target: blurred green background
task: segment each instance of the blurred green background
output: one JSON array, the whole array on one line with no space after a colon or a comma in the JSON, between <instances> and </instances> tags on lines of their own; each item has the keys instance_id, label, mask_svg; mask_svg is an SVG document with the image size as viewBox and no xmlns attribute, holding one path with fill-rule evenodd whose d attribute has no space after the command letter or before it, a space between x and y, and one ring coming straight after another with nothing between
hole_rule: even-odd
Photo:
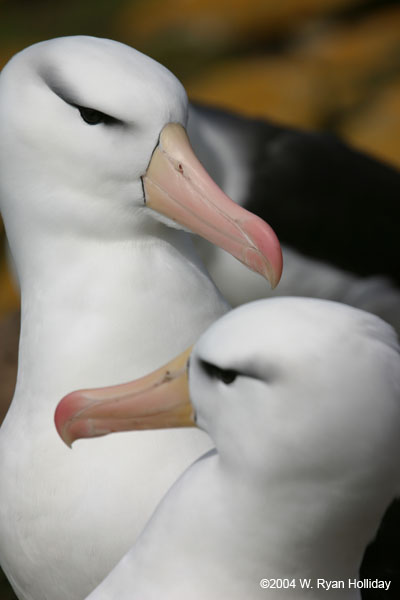
<instances>
[{"instance_id":1,"label":"blurred green background","mask_svg":"<svg viewBox=\"0 0 400 600\"><path fill-rule=\"evenodd\" d=\"M226 107L247 115L260 116L286 124L307 128L333 131L354 145L400 168L400 2L392 0L97 0L58 2L47 0L0 0L0 68L17 52L32 43L57 36L82 34L113 38L133 46L163 63L181 79L191 98ZM5 264L4 233L0 222L0 423L12 394L15 376L18 328L18 299ZM0 574L0 600L8 600L15 597Z\"/></svg>"}]
</instances>

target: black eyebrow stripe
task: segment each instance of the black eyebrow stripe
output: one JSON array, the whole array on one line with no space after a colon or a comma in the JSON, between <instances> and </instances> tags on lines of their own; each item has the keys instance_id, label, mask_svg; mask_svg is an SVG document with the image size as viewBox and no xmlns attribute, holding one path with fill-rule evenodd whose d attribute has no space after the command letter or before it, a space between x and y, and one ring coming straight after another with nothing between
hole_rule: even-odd
<instances>
[{"instance_id":1,"label":"black eyebrow stripe","mask_svg":"<svg viewBox=\"0 0 400 600\"><path fill-rule=\"evenodd\" d=\"M77 109L89 109L94 110L100 113L105 116L107 121L112 124L123 124L125 123L121 120L108 114L103 111L98 109L91 106L86 106L80 102L76 98L72 98L63 86L58 82L53 81L51 77L47 73L47 76L43 76L44 81L52 92L67 104Z\"/></svg>"},{"instance_id":2,"label":"black eyebrow stripe","mask_svg":"<svg viewBox=\"0 0 400 600\"><path fill-rule=\"evenodd\" d=\"M204 371L206 372L209 377L217 377L218 379L218 374L223 372L230 373L235 373L239 375L243 375L244 374L240 372L235 369L231 368L224 368L219 366L215 364L202 359L200 359L200 363Z\"/></svg>"},{"instance_id":3,"label":"black eyebrow stripe","mask_svg":"<svg viewBox=\"0 0 400 600\"><path fill-rule=\"evenodd\" d=\"M71 97L67 91L59 85L47 82L46 82L50 90L57 96L67 104L75 108L89 108L78 102L76 98ZM103 111L98 111L101 112Z\"/></svg>"},{"instance_id":4,"label":"black eyebrow stripe","mask_svg":"<svg viewBox=\"0 0 400 600\"><path fill-rule=\"evenodd\" d=\"M59 76L56 77L54 73L47 70L42 69L41 75L44 81L51 91L61 99L68 104L74 106L80 105L76 97L74 99L70 94L70 92L67 92L67 86L62 83Z\"/></svg>"},{"instance_id":5,"label":"black eyebrow stripe","mask_svg":"<svg viewBox=\"0 0 400 600\"><path fill-rule=\"evenodd\" d=\"M201 365L208 374L213 377L212 372L215 368L220 371L232 371L236 372L238 376L250 378L260 380L268 380L273 378L275 374L273 370L265 370L265 373L259 371L252 363L241 364L239 369L234 365L227 367L221 367L221 366L203 359L199 357L199 361Z\"/></svg>"}]
</instances>

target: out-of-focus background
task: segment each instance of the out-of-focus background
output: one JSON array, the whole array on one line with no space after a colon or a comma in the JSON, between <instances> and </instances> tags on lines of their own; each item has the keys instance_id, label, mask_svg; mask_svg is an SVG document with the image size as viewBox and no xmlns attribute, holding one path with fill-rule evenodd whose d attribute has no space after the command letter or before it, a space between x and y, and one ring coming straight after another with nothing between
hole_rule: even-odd
<instances>
[{"instance_id":1,"label":"out-of-focus background","mask_svg":"<svg viewBox=\"0 0 400 600\"><path fill-rule=\"evenodd\" d=\"M49 0L0 0L0 68L16 52L37 41L65 35L85 34L112 38L133 46L163 63L180 78L192 99L232 109L243 114L266 118L287 125L334 132L355 146L400 168L400 0L72 0L56 3ZM17 348L18 316L18 295L13 286L5 261L3 228L0 220L0 423L13 393ZM15 598L0 573L0 600Z\"/></svg>"}]
</instances>

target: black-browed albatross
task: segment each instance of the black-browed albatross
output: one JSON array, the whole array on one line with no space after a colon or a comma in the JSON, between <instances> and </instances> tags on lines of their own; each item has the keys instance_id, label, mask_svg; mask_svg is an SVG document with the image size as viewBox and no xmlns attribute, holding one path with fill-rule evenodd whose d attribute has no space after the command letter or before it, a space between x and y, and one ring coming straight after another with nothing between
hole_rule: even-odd
<instances>
[{"instance_id":1,"label":"black-browed albatross","mask_svg":"<svg viewBox=\"0 0 400 600\"><path fill-rule=\"evenodd\" d=\"M2 213L21 288L22 314L17 385L12 404L0 431L0 562L20 600L82 600L130 547L162 495L185 467L212 444L206 435L189 431L133 434L83 444L74 453L67 450L58 437L52 420L59 398L73 388L114 383L147 373L195 341L201 332L228 307L209 278L182 228L198 230L277 283L282 266L279 244L269 225L234 204L213 184L192 153L183 129L187 114L187 97L181 84L167 69L130 47L108 40L80 36L40 42L14 56L0 75L0 200Z\"/></svg>"},{"instance_id":2,"label":"black-browed albatross","mask_svg":"<svg viewBox=\"0 0 400 600\"><path fill-rule=\"evenodd\" d=\"M365 547L374 536L385 508L400 491L400 349L393 329L377 317L342 304L306 298L279 298L255 302L235 309L213 324L196 344L186 367L190 351L153 373L130 384L76 392L63 399L56 412L57 427L66 442L114 431L193 424L193 414L185 406L189 386L196 424L209 433L217 448L196 461L180 478L160 504L133 548L87 600L191 600L322 599L359 600L361 589L376 588L395 598L396 591L390 576L381 581L359 578L359 567Z\"/></svg>"}]
</instances>

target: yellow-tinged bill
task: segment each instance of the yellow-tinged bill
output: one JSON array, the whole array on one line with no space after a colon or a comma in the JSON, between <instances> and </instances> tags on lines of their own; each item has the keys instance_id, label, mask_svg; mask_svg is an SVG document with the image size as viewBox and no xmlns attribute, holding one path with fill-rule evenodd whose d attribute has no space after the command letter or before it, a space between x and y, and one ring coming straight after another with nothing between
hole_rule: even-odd
<instances>
[{"instance_id":1,"label":"yellow-tinged bill","mask_svg":"<svg viewBox=\"0 0 400 600\"><path fill-rule=\"evenodd\" d=\"M189 398L187 366L191 347L167 364L148 375L128 383L102 388L82 390L73 392L64 397L58 405L55 414L55 422L58 433L69 447L76 439L102 436L112 432L138 430L195 426L192 407Z\"/></svg>"},{"instance_id":2,"label":"yellow-tinged bill","mask_svg":"<svg viewBox=\"0 0 400 600\"><path fill-rule=\"evenodd\" d=\"M273 288L278 284L282 271L282 252L277 236L269 225L260 218L232 201L216 184L208 174L194 153L185 130L180 124L170 123L161 130L159 142L154 152L147 170L142 178L147 206L160 213L227 251L251 269L268 279Z\"/></svg>"}]
</instances>

